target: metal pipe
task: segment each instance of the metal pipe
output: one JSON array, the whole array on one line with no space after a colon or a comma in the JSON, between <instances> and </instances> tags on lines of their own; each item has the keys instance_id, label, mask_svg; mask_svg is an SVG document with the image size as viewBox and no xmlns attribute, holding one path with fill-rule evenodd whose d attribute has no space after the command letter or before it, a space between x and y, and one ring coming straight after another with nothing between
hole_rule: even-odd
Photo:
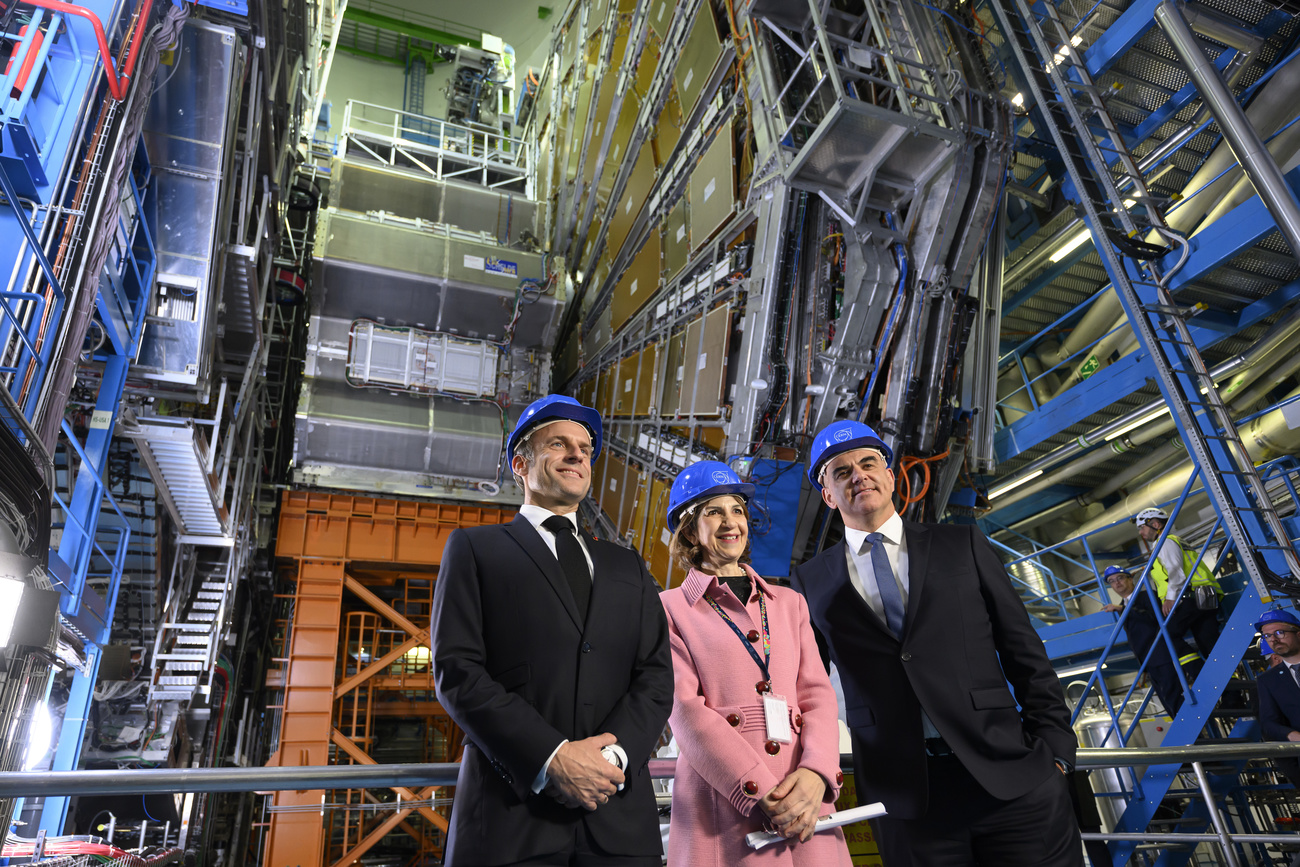
<instances>
[{"instance_id":1,"label":"metal pipe","mask_svg":"<svg viewBox=\"0 0 1300 867\"><path fill-rule=\"evenodd\" d=\"M1276 223L1279 230L1296 256L1300 259L1300 208L1278 166L1213 65L1200 48L1186 20L1172 0L1164 0L1155 10L1155 17L1192 79L1223 133L1232 151Z\"/></svg>"},{"instance_id":2,"label":"metal pipe","mask_svg":"<svg viewBox=\"0 0 1300 867\"><path fill-rule=\"evenodd\" d=\"M1218 808L1204 768L1200 761L1193 761L1192 766L1204 799L1206 809L1213 825L1226 861L1229 867L1240 867L1240 863L1230 835L1221 813Z\"/></svg>"}]
</instances>

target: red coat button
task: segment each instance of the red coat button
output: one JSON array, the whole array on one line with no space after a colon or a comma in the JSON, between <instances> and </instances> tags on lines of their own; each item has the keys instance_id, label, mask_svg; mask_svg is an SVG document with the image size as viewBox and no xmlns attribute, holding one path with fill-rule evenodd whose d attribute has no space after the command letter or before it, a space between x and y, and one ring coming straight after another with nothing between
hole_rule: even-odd
<instances>
[{"instance_id":1,"label":"red coat button","mask_svg":"<svg viewBox=\"0 0 1300 867\"><path fill-rule=\"evenodd\" d=\"M746 781L743 785L743 789L746 794L751 796L756 795L758 789L757 784L753 781Z\"/></svg>"},{"instance_id":2,"label":"red coat button","mask_svg":"<svg viewBox=\"0 0 1300 867\"><path fill-rule=\"evenodd\" d=\"M759 632L755 629L751 629L747 634L747 638L751 643L755 643L759 641L761 636Z\"/></svg>"},{"instance_id":3,"label":"red coat button","mask_svg":"<svg viewBox=\"0 0 1300 867\"><path fill-rule=\"evenodd\" d=\"M756 683L756 692L759 694L763 694L769 691L770 686L769 682L764 680Z\"/></svg>"},{"instance_id":4,"label":"red coat button","mask_svg":"<svg viewBox=\"0 0 1300 867\"><path fill-rule=\"evenodd\" d=\"M770 755L777 755L780 751L780 746L775 740L769 740L765 742L765 750Z\"/></svg>"},{"instance_id":5,"label":"red coat button","mask_svg":"<svg viewBox=\"0 0 1300 867\"><path fill-rule=\"evenodd\" d=\"M837 771L835 775L835 784L838 786L842 785L844 777L842 772Z\"/></svg>"},{"instance_id":6,"label":"red coat button","mask_svg":"<svg viewBox=\"0 0 1300 867\"><path fill-rule=\"evenodd\" d=\"M796 727L801 728L803 724L803 720L801 714L796 714L794 717L794 723Z\"/></svg>"},{"instance_id":7,"label":"red coat button","mask_svg":"<svg viewBox=\"0 0 1300 867\"><path fill-rule=\"evenodd\" d=\"M740 719L739 715L735 713L727 714L726 720L731 726L736 727L740 725Z\"/></svg>"}]
</instances>

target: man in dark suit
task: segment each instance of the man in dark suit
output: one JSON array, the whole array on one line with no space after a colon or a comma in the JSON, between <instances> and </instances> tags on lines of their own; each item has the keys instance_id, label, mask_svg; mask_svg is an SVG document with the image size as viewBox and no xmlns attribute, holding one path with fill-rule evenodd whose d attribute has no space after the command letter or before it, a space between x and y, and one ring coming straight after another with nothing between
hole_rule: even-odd
<instances>
[{"instance_id":1,"label":"man in dark suit","mask_svg":"<svg viewBox=\"0 0 1300 867\"><path fill-rule=\"evenodd\" d=\"M1256 682L1259 705L1259 718L1264 739L1274 741L1300 742L1300 683L1296 680L1300 674L1300 622L1294 614L1284 609L1275 609L1265 613L1256 624L1256 629L1261 632L1271 649L1282 661L1259 675ZM1294 787L1300 788L1300 761L1288 758L1274 760L1275 767L1289 779Z\"/></svg>"},{"instance_id":2,"label":"man in dark suit","mask_svg":"<svg viewBox=\"0 0 1300 867\"><path fill-rule=\"evenodd\" d=\"M661 864L661 835L647 762L665 726L672 704L672 669L667 628L656 585L635 551L579 533L575 510L590 488L592 461L602 445L600 415L569 398L552 394L532 404L523 414L506 444L512 469L524 490L524 505L510 524L456 530L448 540L435 589L432 642L438 699L467 738L455 795L445 861L451 867L488 867L507 864L648 867Z\"/></svg>"},{"instance_id":3,"label":"man in dark suit","mask_svg":"<svg viewBox=\"0 0 1300 867\"><path fill-rule=\"evenodd\" d=\"M1125 569L1113 565L1107 567L1104 574L1105 581L1121 598L1121 603L1109 603L1101 610L1114 613L1122 612L1126 607L1131 609L1124 620L1124 632L1138 661L1147 660L1146 670L1166 712L1172 716L1176 715L1184 699L1184 693L1168 648L1160 634L1153 606L1145 590L1136 593L1132 575ZM1171 642L1189 682L1198 674L1201 657L1187 645L1182 636L1170 633Z\"/></svg>"},{"instance_id":4,"label":"man in dark suit","mask_svg":"<svg viewBox=\"0 0 1300 867\"><path fill-rule=\"evenodd\" d=\"M809 477L829 507L841 512L846 539L796 569L791 583L807 597L812 621L824 638L842 681L860 802L882 801L890 814L880 822L884 860L887 865L983 865L1037 867L1082 865L1082 848L1067 781L1077 746L1060 684L1026 611L997 556L975 527L904 522L894 509L890 448L865 424L841 420L818 433L811 450Z\"/></svg>"}]
</instances>

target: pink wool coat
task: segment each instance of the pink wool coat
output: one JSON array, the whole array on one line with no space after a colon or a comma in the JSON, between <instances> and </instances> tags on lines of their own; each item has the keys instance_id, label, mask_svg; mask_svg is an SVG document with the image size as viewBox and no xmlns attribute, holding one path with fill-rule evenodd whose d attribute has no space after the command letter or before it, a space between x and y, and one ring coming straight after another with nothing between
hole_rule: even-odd
<instances>
[{"instance_id":1,"label":"pink wool coat","mask_svg":"<svg viewBox=\"0 0 1300 867\"><path fill-rule=\"evenodd\" d=\"M820 815L830 814L842 780L839 768L837 708L834 693L818 653L804 598L793 590L768 584L746 566L757 591L765 594L771 635L771 674L774 693L787 698L793 743L782 744L776 756L767 754L764 712L755 684L762 679L761 670L734 633L703 596L715 598L744 634L763 627L756 593L745 605L717 578L692 569L681 586L661 594L668 622L676 688L670 724L680 749L673 794L668 850L669 867L732 867L736 865L797 865L801 867L848 867L851 862L841 830L819 832L807 843L782 841L754 851L745 844L745 834L761 829L767 817L757 802L797 767L809 768L829 782ZM753 646L762 657L762 639Z\"/></svg>"}]
</instances>

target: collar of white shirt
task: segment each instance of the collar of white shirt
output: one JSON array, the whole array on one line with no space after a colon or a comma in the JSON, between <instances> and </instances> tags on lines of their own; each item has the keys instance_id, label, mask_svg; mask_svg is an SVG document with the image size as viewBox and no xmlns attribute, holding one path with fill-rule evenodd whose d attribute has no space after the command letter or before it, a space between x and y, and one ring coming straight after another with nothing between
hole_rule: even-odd
<instances>
[{"instance_id":1,"label":"collar of white shirt","mask_svg":"<svg viewBox=\"0 0 1300 867\"><path fill-rule=\"evenodd\" d=\"M903 538L904 530L901 518L896 511L876 532L880 533L886 541L896 546L901 544ZM868 531L845 527L845 542L853 553L861 554Z\"/></svg>"},{"instance_id":2,"label":"collar of white shirt","mask_svg":"<svg viewBox=\"0 0 1300 867\"><path fill-rule=\"evenodd\" d=\"M519 509L519 514L526 518L538 531L552 532L543 527L543 522L557 513L536 505L522 505ZM576 534L578 530L577 513L573 512L562 516L569 520L573 525Z\"/></svg>"}]
</instances>

